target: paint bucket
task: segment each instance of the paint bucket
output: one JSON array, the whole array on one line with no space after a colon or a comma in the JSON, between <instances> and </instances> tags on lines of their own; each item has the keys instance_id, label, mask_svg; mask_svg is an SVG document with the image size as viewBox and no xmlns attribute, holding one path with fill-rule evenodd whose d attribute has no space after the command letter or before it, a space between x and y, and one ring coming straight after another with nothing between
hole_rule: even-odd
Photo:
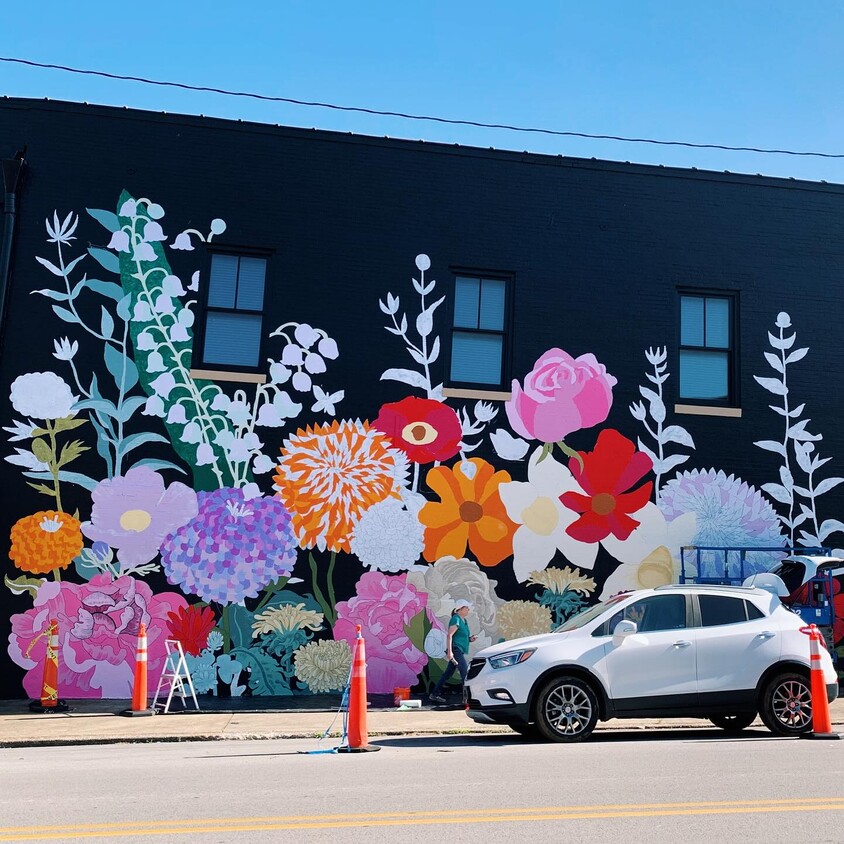
<instances>
[{"instance_id":1,"label":"paint bucket","mask_svg":"<svg viewBox=\"0 0 844 844\"><path fill-rule=\"evenodd\" d=\"M394 705L398 707L402 705L402 702L408 700L410 696L410 688L394 688Z\"/></svg>"}]
</instances>

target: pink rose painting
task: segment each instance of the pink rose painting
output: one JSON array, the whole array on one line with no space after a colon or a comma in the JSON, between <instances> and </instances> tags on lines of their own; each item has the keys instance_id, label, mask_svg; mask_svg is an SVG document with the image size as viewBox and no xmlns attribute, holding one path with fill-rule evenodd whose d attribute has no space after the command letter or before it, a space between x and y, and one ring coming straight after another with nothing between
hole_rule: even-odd
<instances>
[{"instance_id":1,"label":"pink rose painting","mask_svg":"<svg viewBox=\"0 0 844 844\"><path fill-rule=\"evenodd\" d=\"M426 607L427 594L418 591L406 581L406 575L390 576L377 572L368 572L361 577L356 588L357 594L349 600L337 603L338 619L334 627L334 639L346 640L353 649L356 636L356 625L360 624L365 642L367 662L367 690L376 694L391 694L395 688L410 687L416 683L419 674L428 661L427 655L412 644L405 631L405 625L425 609L432 624L441 629L441 624Z\"/></svg>"},{"instance_id":2,"label":"pink rose painting","mask_svg":"<svg viewBox=\"0 0 844 844\"><path fill-rule=\"evenodd\" d=\"M523 388L516 379L512 383L512 396L505 406L510 425L520 436L546 443L560 442L572 432L599 424L607 419L612 403L612 390L618 379L607 373L605 365L599 363L593 354L585 354L575 358L559 348L553 348L544 353L536 362L532 371L524 380Z\"/></svg>"},{"instance_id":3,"label":"pink rose painting","mask_svg":"<svg viewBox=\"0 0 844 844\"><path fill-rule=\"evenodd\" d=\"M57 619L59 626L59 695L64 698L131 698L139 623L146 623L148 640L148 684L155 689L166 655L164 642L168 635L168 615L188 606L183 596L172 592L154 595L146 583L125 575L114 580L108 574L100 574L84 584L47 581L39 589L31 610L11 617L12 632L9 638L9 653L13 661L25 670L24 688L30 697L40 698L46 637L37 638L47 629L51 618Z\"/></svg>"}]
</instances>

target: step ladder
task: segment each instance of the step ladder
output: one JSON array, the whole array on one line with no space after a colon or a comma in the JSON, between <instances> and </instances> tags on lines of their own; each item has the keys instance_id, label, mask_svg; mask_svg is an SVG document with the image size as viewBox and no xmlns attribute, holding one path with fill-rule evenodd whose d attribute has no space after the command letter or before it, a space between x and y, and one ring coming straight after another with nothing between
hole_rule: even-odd
<instances>
[{"instance_id":1,"label":"step ladder","mask_svg":"<svg viewBox=\"0 0 844 844\"><path fill-rule=\"evenodd\" d=\"M164 667L159 680L153 704L153 709L165 715L169 712L174 693L180 697L183 710L187 710L187 703L186 699L189 694L192 699L196 711L199 711L199 706L181 642L177 640L165 639L166 657ZM166 701L162 703L160 699L166 691Z\"/></svg>"}]
</instances>

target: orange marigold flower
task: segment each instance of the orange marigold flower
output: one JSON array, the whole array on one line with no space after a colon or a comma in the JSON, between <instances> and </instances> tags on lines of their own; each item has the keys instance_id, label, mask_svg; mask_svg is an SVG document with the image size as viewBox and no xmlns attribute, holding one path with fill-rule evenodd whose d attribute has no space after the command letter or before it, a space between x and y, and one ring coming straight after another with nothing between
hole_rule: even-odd
<instances>
[{"instance_id":1,"label":"orange marigold flower","mask_svg":"<svg viewBox=\"0 0 844 844\"><path fill-rule=\"evenodd\" d=\"M80 522L72 516L64 512L49 510L38 512L30 516L19 519L11 530L11 548L9 552L10 558L19 569L38 574L47 573L57 568L67 568L73 559L79 555L83 548L83 540Z\"/></svg>"},{"instance_id":2,"label":"orange marigold flower","mask_svg":"<svg viewBox=\"0 0 844 844\"><path fill-rule=\"evenodd\" d=\"M365 509L388 498L400 498L399 492L407 475L408 463L404 455L392 447L387 436L372 428L367 422L335 420L330 424L307 427L285 441L274 480L280 497L291 516L294 529L301 547L349 551L352 529Z\"/></svg>"},{"instance_id":3,"label":"orange marigold flower","mask_svg":"<svg viewBox=\"0 0 844 844\"><path fill-rule=\"evenodd\" d=\"M493 466L478 457L457 464L454 469L442 466L431 469L427 475L428 486L440 496L441 502L430 502L424 505L419 514L420 521L426 526L424 558L432 562L446 556L464 557L468 546L482 566L494 566L513 553L512 538L517 526L509 519L499 494L499 486L512 480L507 471L495 471ZM474 476L470 477L463 469L466 463L474 467Z\"/></svg>"}]
</instances>

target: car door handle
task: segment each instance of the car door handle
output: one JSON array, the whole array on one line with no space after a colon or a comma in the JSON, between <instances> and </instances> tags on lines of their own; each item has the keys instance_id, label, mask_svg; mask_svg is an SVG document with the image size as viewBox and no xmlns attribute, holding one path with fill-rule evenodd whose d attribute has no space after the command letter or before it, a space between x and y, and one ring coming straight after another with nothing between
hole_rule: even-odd
<instances>
[{"instance_id":1,"label":"car door handle","mask_svg":"<svg viewBox=\"0 0 844 844\"><path fill-rule=\"evenodd\" d=\"M758 638L762 640L766 640L775 637L776 633L771 631L764 631L757 635L757 639Z\"/></svg>"},{"instance_id":2,"label":"car door handle","mask_svg":"<svg viewBox=\"0 0 844 844\"><path fill-rule=\"evenodd\" d=\"M672 647L679 649L687 648L687 647L691 646L692 642L685 640L680 640L673 643Z\"/></svg>"}]
</instances>

